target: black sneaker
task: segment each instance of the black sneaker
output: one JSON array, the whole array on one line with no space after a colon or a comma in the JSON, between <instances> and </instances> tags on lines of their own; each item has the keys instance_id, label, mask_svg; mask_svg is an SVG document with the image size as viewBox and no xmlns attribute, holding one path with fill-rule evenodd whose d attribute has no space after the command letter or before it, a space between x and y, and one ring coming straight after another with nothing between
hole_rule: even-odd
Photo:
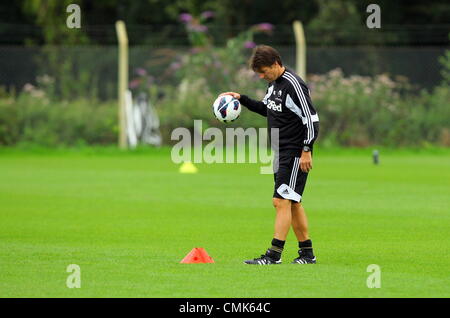
<instances>
[{"instance_id":1,"label":"black sneaker","mask_svg":"<svg viewBox=\"0 0 450 318\"><path fill-rule=\"evenodd\" d=\"M267 255L261 255L261 257L253 259L254 260L248 260L244 261L245 264L256 265L266 265L281 264L281 258L280 260L276 260L272 258Z\"/></svg>"},{"instance_id":2,"label":"black sneaker","mask_svg":"<svg viewBox=\"0 0 450 318\"><path fill-rule=\"evenodd\" d=\"M299 257L295 258L292 263L293 264L316 264L316 257L314 256L311 257L307 255L300 250L299 253Z\"/></svg>"}]
</instances>

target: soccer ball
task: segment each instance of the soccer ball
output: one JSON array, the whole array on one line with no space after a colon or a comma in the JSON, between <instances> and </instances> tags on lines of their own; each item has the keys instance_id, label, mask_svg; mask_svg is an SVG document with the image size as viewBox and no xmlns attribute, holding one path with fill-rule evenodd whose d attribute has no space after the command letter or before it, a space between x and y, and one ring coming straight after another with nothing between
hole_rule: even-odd
<instances>
[{"instance_id":1,"label":"soccer ball","mask_svg":"<svg viewBox=\"0 0 450 318\"><path fill-rule=\"evenodd\" d=\"M215 116L218 120L222 122L227 123L231 122L235 120L239 117L241 110L241 106L239 101L230 95L226 95L222 96L219 96L215 101L213 105L213 112Z\"/></svg>"}]
</instances>

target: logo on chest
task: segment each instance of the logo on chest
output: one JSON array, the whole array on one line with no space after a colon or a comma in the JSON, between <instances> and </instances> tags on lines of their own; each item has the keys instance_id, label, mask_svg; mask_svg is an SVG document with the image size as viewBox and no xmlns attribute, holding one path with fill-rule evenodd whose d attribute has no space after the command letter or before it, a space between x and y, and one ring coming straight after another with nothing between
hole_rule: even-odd
<instances>
[{"instance_id":1,"label":"logo on chest","mask_svg":"<svg viewBox=\"0 0 450 318\"><path fill-rule=\"evenodd\" d=\"M274 110L275 111L281 112L282 111L282 107L281 103L277 104L275 101L271 100L269 100L267 104L267 108L270 109Z\"/></svg>"},{"instance_id":2,"label":"logo on chest","mask_svg":"<svg viewBox=\"0 0 450 318\"><path fill-rule=\"evenodd\" d=\"M273 90L271 95L272 95L273 100L271 99L268 100L267 107L269 109L271 109L275 111L282 112L282 90L276 91L278 90Z\"/></svg>"}]
</instances>

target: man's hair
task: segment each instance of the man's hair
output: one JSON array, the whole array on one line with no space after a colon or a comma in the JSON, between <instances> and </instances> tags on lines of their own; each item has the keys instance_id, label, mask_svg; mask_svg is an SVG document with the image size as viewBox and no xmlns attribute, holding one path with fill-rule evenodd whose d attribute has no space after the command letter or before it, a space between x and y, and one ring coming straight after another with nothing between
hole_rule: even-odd
<instances>
[{"instance_id":1,"label":"man's hair","mask_svg":"<svg viewBox=\"0 0 450 318\"><path fill-rule=\"evenodd\" d=\"M250 59L250 66L253 71L258 72L260 71L262 67L271 67L276 61L282 67L282 63L280 55L275 49L269 46L265 45L260 45L254 48L253 53Z\"/></svg>"}]
</instances>

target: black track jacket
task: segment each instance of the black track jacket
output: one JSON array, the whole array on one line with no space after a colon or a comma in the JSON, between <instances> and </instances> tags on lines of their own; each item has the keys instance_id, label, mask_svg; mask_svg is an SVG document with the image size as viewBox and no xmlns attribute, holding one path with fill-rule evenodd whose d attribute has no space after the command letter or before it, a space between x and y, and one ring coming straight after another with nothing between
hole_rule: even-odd
<instances>
[{"instance_id":1,"label":"black track jacket","mask_svg":"<svg viewBox=\"0 0 450 318\"><path fill-rule=\"evenodd\" d=\"M292 71L286 68L282 75L274 81L269 83L265 96L262 101L256 101L245 95L241 95L240 103L252 111L267 117L269 134L272 128L279 128L279 155L300 156L304 145L308 145L311 149L318 135L319 127L319 120L318 115L312 104L308 87L302 79ZM275 140L271 140L272 147L276 146Z\"/></svg>"}]
</instances>

